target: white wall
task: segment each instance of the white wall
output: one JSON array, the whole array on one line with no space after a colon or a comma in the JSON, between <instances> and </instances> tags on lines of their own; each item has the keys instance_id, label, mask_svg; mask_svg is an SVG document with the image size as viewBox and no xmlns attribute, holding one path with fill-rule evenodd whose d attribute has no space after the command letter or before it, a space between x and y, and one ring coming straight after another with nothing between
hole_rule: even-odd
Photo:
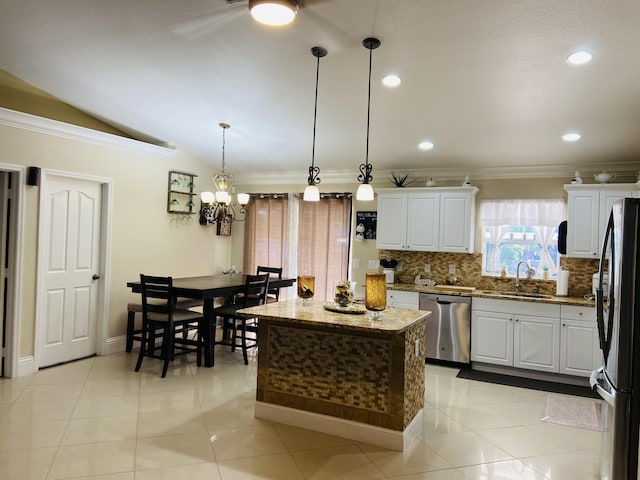
<instances>
[{"instance_id":1,"label":"white wall","mask_svg":"<svg viewBox=\"0 0 640 480\"><path fill-rule=\"evenodd\" d=\"M197 214L190 223L179 222L175 215L167 213L167 181L169 169L196 173L196 191L210 190L213 166L184 154L178 153L171 158L163 158L148 154L74 140L0 124L0 163L28 166L106 177L113 180L113 203L111 260L108 313L108 338L125 335L126 304L137 298L126 288L126 282L138 279L140 273L180 276L192 276L218 273L230 263L231 243L235 237L217 237L213 229L199 226ZM37 252L37 236L39 187L25 186L24 207L25 214L23 256L23 272L21 288L21 309L19 351L19 358L32 356L35 352L34 344Z\"/></svg>"}]
</instances>

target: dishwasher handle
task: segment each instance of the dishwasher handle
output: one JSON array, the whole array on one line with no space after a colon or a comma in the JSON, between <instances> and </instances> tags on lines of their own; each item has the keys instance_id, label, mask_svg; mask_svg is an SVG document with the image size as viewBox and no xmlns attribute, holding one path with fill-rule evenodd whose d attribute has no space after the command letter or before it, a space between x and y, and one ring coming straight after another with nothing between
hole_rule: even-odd
<instances>
[{"instance_id":1,"label":"dishwasher handle","mask_svg":"<svg viewBox=\"0 0 640 480\"><path fill-rule=\"evenodd\" d=\"M437 300L436 299L436 303L440 304L441 305L450 305L454 302L451 301Z\"/></svg>"}]
</instances>

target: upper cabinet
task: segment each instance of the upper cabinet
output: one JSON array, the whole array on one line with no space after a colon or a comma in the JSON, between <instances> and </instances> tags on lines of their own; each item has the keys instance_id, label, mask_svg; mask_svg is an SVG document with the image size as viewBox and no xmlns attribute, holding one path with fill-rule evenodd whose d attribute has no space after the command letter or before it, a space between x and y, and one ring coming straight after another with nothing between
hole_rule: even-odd
<instances>
[{"instance_id":1,"label":"upper cabinet","mask_svg":"<svg viewBox=\"0 0 640 480\"><path fill-rule=\"evenodd\" d=\"M565 185L565 189L568 193L567 246L567 257L599 259L601 244L611 208L614 202L623 198L638 196L637 186L633 184L607 184L599 185L593 184Z\"/></svg>"},{"instance_id":2,"label":"upper cabinet","mask_svg":"<svg viewBox=\"0 0 640 480\"><path fill-rule=\"evenodd\" d=\"M401 192L397 189L379 189L376 245L378 249L453 252L472 253L474 244L473 237L474 232L475 198L478 189L474 187L432 187L421 189L416 188L406 189Z\"/></svg>"}]
</instances>

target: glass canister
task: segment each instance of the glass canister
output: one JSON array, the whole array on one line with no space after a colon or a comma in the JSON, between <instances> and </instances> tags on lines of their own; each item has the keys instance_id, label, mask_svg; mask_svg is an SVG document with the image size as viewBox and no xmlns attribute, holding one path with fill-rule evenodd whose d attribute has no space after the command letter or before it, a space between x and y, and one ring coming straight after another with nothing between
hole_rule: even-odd
<instances>
[{"instance_id":1,"label":"glass canister","mask_svg":"<svg viewBox=\"0 0 640 480\"><path fill-rule=\"evenodd\" d=\"M299 275L297 278L297 289L298 297L302 299L302 305L306 305L310 304L310 300L314 297L315 283L315 277L311 275Z\"/></svg>"},{"instance_id":2,"label":"glass canister","mask_svg":"<svg viewBox=\"0 0 640 480\"><path fill-rule=\"evenodd\" d=\"M345 307L349 306L353 301L354 296L352 289L352 282L346 280L342 281L338 281L336 285L336 291L334 301L338 306Z\"/></svg>"},{"instance_id":3,"label":"glass canister","mask_svg":"<svg viewBox=\"0 0 640 480\"><path fill-rule=\"evenodd\" d=\"M376 313L383 310L386 308L386 275L383 273L374 273L370 272L366 273L365 294L365 307L369 310L375 312L370 316L373 318L379 318L379 314Z\"/></svg>"}]
</instances>

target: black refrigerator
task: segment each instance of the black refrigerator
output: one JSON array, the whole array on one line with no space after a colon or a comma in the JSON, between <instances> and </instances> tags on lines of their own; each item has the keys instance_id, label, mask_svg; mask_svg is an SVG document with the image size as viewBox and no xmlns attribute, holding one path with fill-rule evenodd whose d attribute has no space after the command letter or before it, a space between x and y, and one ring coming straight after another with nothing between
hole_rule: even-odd
<instances>
[{"instance_id":1,"label":"black refrigerator","mask_svg":"<svg viewBox=\"0 0 640 480\"><path fill-rule=\"evenodd\" d=\"M590 381L592 387L603 398L602 410L603 440L601 458L601 480L638 480L638 466L640 419L640 254L639 250L640 232L640 199L626 198L615 203L609 217L600 260L600 278L596 296L596 314L603 365L592 373ZM608 276L608 286L604 281Z\"/></svg>"}]
</instances>

